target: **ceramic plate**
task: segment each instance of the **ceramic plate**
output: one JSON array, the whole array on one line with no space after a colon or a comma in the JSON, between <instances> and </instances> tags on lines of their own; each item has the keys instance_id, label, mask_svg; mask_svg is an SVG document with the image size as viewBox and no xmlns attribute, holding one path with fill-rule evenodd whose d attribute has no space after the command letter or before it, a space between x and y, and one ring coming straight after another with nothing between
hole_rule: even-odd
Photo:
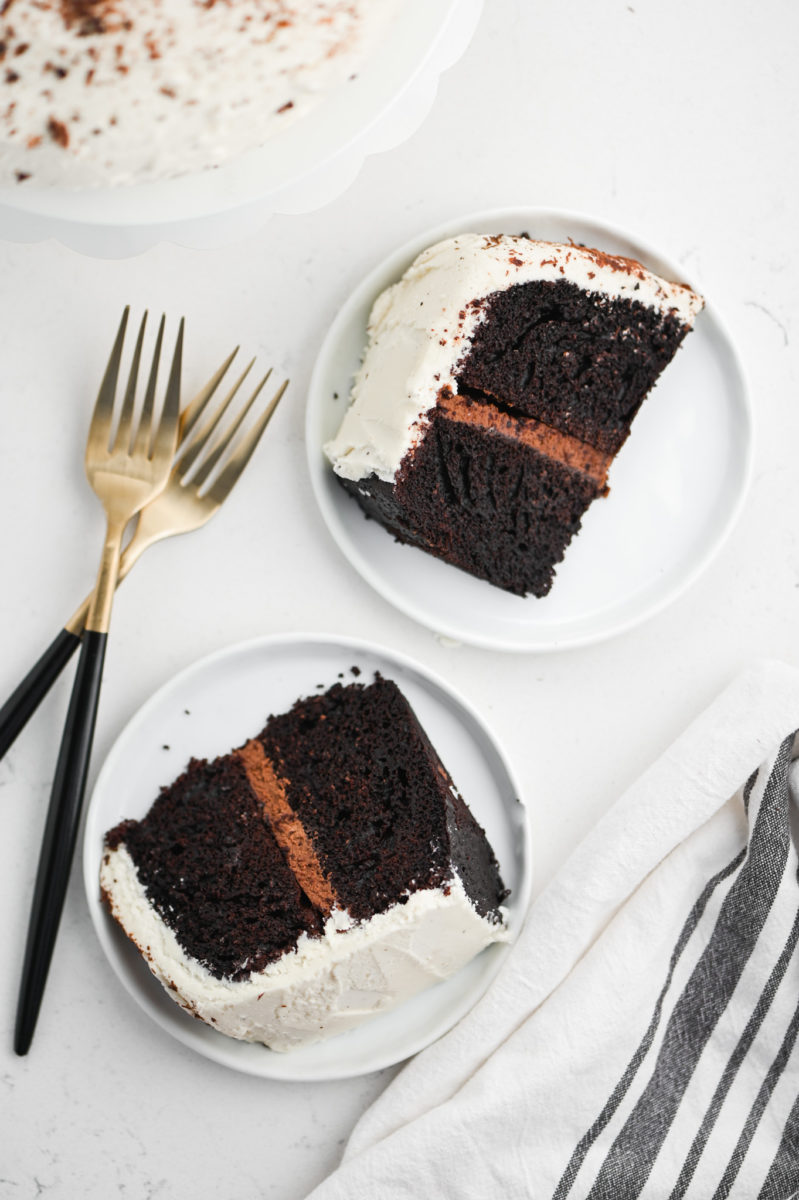
<instances>
[{"instance_id":1,"label":"ceramic plate","mask_svg":"<svg viewBox=\"0 0 799 1200\"><path fill-rule=\"evenodd\" d=\"M543 599L512 596L410 546L400 545L377 522L366 520L354 500L338 485L322 449L339 427L366 339L367 318L375 296L399 277L422 249L444 238L466 231L517 234L553 241L573 240L638 259L666 278L684 281L685 271L648 246L607 224L575 214L521 208L472 214L426 232L390 256L365 279L343 307L323 343L312 377L307 412L307 446L313 489L330 532L355 569L388 601L437 633L467 643L509 651L547 651L599 641L636 625L672 602L705 569L729 533L742 506L752 467L752 422L744 377L734 347L711 303L700 313L694 328L640 410L631 435L610 470L610 496L592 505L556 574L552 592Z\"/></svg>"},{"instance_id":2,"label":"ceramic plate","mask_svg":"<svg viewBox=\"0 0 799 1200\"><path fill-rule=\"evenodd\" d=\"M496 741L477 714L444 683L422 667L393 652L352 640L305 636L265 638L233 646L195 664L170 681L140 709L117 740L100 773L87 814L84 848L84 879L92 919L109 962L130 994L161 1027L186 1045L213 1060L253 1075L290 1080L340 1079L380 1069L407 1058L447 1031L481 997L508 952L510 946L493 944L451 979L432 987L390 1013L321 1044L284 1054L225 1037L181 1010L169 997L99 901L98 880L104 832L123 819L143 817L162 785L177 777L191 757L212 757L226 752L260 730L270 713L287 710L296 699L342 679L372 679L375 670L399 684L495 849L510 896L508 903L512 933L517 934L530 896L529 833L520 791Z\"/></svg>"}]
</instances>

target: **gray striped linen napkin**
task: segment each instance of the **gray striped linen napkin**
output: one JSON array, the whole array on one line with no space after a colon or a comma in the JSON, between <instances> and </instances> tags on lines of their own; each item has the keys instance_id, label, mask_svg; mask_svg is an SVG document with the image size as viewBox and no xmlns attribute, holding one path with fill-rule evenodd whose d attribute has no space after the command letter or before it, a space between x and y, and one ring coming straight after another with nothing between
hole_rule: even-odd
<instances>
[{"instance_id":1,"label":"gray striped linen napkin","mask_svg":"<svg viewBox=\"0 0 799 1200\"><path fill-rule=\"evenodd\" d=\"M628 1198L786 1200L799 1192L799 888L796 845L799 762L793 763L799 719L799 673L781 663L758 663L732 683L603 818L533 905L518 942L494 985L460 1025L408 1064L353 1130L340 1167L311 1194L314 1200L380 1200L438 1197L481 1200L624 1200Z\"/></svg>"}]
</instances>

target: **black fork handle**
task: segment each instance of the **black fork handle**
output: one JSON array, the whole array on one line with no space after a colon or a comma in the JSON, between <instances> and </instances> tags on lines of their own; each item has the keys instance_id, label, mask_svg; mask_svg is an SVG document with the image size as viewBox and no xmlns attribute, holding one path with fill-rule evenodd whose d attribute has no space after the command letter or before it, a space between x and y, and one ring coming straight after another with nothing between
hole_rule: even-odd
<instances>
[{"instance_id":1,"label":"black fork handle","mask_svg":"<svg viewBox=\"0 0 799 1200\"><path fill-rule=\"evenodd\" d=\"M67 663L81 643L81 637L63 628L0 709L0 760L3 757L40 704Z\"/></svg>"},{"instance_id":2,"label":"black fork handle","mask_svg":"<svg viewBox=\"0 0 799 1200\"><path fill-rule=\"evenodd\" d=\"M105 633L85 631L82 641L81 652L62 739L45 827L35 886L19 996L14 1046L17 1054L26 1055L32 1041L63 907L79 825L95 725L107 638Z\"/></svg>"}]
</instances>

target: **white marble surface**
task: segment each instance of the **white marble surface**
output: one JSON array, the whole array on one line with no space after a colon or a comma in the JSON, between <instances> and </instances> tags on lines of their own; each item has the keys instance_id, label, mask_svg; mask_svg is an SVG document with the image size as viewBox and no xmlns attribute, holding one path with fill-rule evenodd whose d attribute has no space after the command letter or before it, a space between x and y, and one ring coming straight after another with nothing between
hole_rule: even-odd
<instances>
[{"instance_id":1,"label":"white marble surface","mask_svg":"<svg viewBox=\"0 0 799 1200\"><path fill-rule=\"evenodd\" d=\"M271 631L304 630L354 634L401 649L446 675L500 730L531 804L538 890L611 801L746 662L764 654L798 662L799 573L795 452L799 431L796 288L799 94L794 62L799 10L788 0L689 3L489 0L470 49L445 77L426 123L402 146L369 160L350 189L321 212L272 220L264 229L222 249L196 251L165 244L129 260L81 257L53 242L25 246L0 241L0 326L3 331L2 388L2 691L10 689L88 588L101 536L101 514L80 470L86 423L114 317L124 301L187 314L188 383L199 382L235 340L289 372L293 386L248 477L223 513L203 533L153 549L119 594L107 663L93 773L125 720L158 685L190 661L229 642ZM546 656L517 656L444 646L368 590L333 545L313 504L304 465L303 399L316 348L343 298L366 270L401 241L461 211L524 203L594 213L660 246L699 280L730 326L749 376L758 432L754 483L735 533L705 574L679 601L646 624L603 645ZM27 1059L13 1056L11 1038L30 894L69 683L62 681L0 766L2 954L0 1073L0 1197L263 1197L298 1200L335 1165L352 1124L393 1072L340 1083L290 1085L245 1077L195 1056L152 1025L112 977L93 934L78 872L74 872L36 1038Z\"/></svg>"}]
</instances>

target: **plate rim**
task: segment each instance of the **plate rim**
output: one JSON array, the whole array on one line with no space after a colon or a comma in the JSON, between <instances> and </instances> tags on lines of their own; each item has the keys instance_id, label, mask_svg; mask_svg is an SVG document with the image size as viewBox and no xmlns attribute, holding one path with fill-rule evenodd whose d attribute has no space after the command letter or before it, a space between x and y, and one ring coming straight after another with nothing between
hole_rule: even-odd
<instances>
[{"instance_id":1,"label":"plate rim","mask_svg":"<svg viewBox=\"0 0 799 1200\"><path fill-rule=\"evenodd\" d=\"M691 568L681 574L680 579L631 614L604 622L604 628L567 632L562 638L545 630L543 636L522 638L472 630L448 619L432 619L425 609L384 579L352 539L326 496L330 467L318 439L316 427L324 410L323 382L342 332L352 320L353 313L377 295L425 248L483 222L496 226L507 221L555 221L592 227L635 248L654 270L665 270L703 293L695 278L647 240L614 223L588 213L554 207L505 205L457 215L413 236L376 263L352 289L329 326L315 360L308 387L305 423L306 458L313 494L327 530L349 563L384 600L438 636L483 649L523 653L553 653L601 643L643 624L681 597L709 567L735 528L750 491L754 471L756 428L749 382L739 350L716 306L706 299L702 317L714 326L739 385L733 411L742 419L743 432L736 495L714 537Z\"/></svg>"},{"instance_id":2,"label":"plate rim","mask_svg":"<svg viewBox=\"0 0 799 1200\"><path fill-rule=\"evenodd\" d=\"M407 653L371 640L325 632L290 632L262 635L232 642L196 659L168 677L129 717L117 734L102 763L86 807L82 840L82 882L91 922L106 963L137 1006L167 1034L207 1059L250 1076L288 1082L318 1082L360 1077L402 1063L445 1034L479 1002L493 982L519 936L530 906L533 882L533 842L530 809L510 759L489 723L476 706L446 679ZM309 1065L291 1071L292 1054L275 1053L255 1044L248 1047L258 1053L235 1060L229 1047L247 1045L218 1033L216 1040L206 1036L217 1032L187 1018L184 1024L173 1019L185 1015L174 1003L164 1019L150 995L162 1000L159 980L143 976L144 988L136 985L121 966L122 955L112 950L113 940L125 935L112 926L97 893L101 852L96 817L102 792L129 743L150 714L170 695L194 676L200 676L226 660L236 656L318 646L385 660L418 677L459 714L470 718L490 746L519 806L515 836L521 839L518 880L514 888L515 927L508 942L494 943L482 953L488 955L480 977L454 1012L438 1022L432 1030L406 1040L400 1053L390 1047L369 1066L356 1065L352 1069ZM123 951L129 948L126 940L118 942ZM345 1039L358 1029L337 1036ZM390 1017L400 1006L385 1015Z\"/></svg>"}]
</instances>

